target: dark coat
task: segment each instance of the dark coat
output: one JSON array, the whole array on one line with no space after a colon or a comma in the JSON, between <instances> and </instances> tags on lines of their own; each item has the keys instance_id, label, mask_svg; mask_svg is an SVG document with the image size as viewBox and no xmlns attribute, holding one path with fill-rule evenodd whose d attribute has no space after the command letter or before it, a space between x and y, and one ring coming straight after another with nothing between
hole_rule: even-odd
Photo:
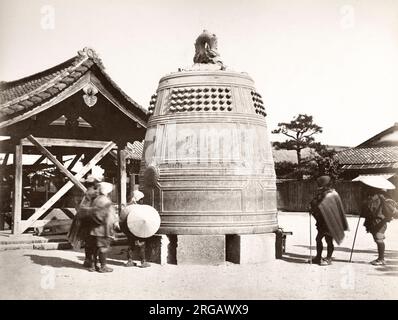
<instances>
[{"instance_id":1,"label":"dark coat","mask_svg":"<svg viewBox=\"0 0 398 320\"><path fill-rule=\"evenodd\" d=\"M328 234L328 229L324 219L319 208L319 204L322 202L325 197L325 196L331 189L321 187L323 188L318 188L316 193L310 204L310 212L314 217L316 221L316 224L317 228L320 232Z\"/></svg>"},{"instance_id":2,"label":"dark coat","mask_svg":"<svg viewBox=\"0 0 398 320\"><path fill-rule=\"evenodd\" d=\"M77 207L77 212L73 220L69 231L67 236L69 241L75 249L81 248L84 242L88 238L89 232L93 225L92 224L91 216L92 208L91 206L93 201L91 198L85 195L82 200L78 208Z\"/></svg>"},{"instance_id":3,"label":"dark coat","mask_svg":"<svg viewBox=\"0 0 398 320\"><path fill-rule=\"evenodd\" d=\"M100 237L114 238L114 234L115 224L117 223L117 219L114 207L112 201L107 196L103 195L99 195L93 202L92 217L95 225L90 231L90 235Z\"/></svg>"}]
</instances>

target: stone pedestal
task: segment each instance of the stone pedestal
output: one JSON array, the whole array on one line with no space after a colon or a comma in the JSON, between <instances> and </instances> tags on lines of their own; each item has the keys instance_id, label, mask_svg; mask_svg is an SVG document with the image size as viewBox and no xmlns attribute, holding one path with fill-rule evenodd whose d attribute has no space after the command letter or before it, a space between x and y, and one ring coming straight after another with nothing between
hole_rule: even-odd
<instances>
[{"instance_id":1,"label":"stone pedestal","mask_svg":"<svg viewBox=\"0 0 398 320\"><path fill-rule=\"evenodd\" d=\"M225 235L177 235L176 262L179 265L183 264L210 265L215 265L225 263Z\"/></svg>"},{"instance_id":2,"label":"stone pedestal","mask_svg":"<svg viewBox=\"0 0 398 320\"><path fill-rule=\"evenodd\" d=\"M226 235L226 244L227 248L226 253L226 259L227 261L239 264L262 263L271 261L275 259L275 233L269 233L265 234L258 234L236 235Z\"/></svg>"},{"instance_id":3,"label":"stone pedestal","mask_svg":"<svg viewBox=\"0 0 398 320\"><path fill-rule=\"evenodd\" d=\"M148 239L146 246L146 257L149 262L161 264L194 265L216 265L225 263L227 261L239 264L262 263L275 260L275 233L269 233L265 234L227 235L156 235ZM133 260L139 260L138 251L135 249Z\"/></svg>"}]
</instances>

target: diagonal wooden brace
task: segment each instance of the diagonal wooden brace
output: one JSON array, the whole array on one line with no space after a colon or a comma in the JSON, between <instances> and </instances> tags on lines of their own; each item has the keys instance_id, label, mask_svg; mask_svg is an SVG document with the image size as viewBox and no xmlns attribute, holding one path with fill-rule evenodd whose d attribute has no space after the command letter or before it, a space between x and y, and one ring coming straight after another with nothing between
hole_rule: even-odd
<instances>
[{"instance_id":1,"label":"diagonal wooden brace","mask_svg":"<svg viewBox=\"0 0 398 320\"><path fill-rule=\"evenodd\" d=\"M72 188L74 184L70 181L69 181L40 208L28 219L24 223L21 232L23 232L35 221L41 216L49 209L67 192ZM91 159L81 170L81 171L73 177L79 180L87 173L111 150L117 146L114 142L109 142L106 146Z\"/></svg>"},{"instance_id":2,"label":"diagonal wooden brace","mask_svg":"<svg viewBox=\"0 0 398 320\"><path fill-rule=\"evenodd\" d=\"M9 153L6 153L4 158L3 161L2 166L6 166L9 158Z\"/></svg>"},{"instance_id":3,"label":"diagonal wooden brace","mask_svg":"<svg viewBox=\"0 0 398 320\"><path fill-rule=\"evenodd\" d=\"M51 153L50 151L43 146L31 135L30 135L26 137L30 142L38 148L41 153L54 163L57 168L66 176L79 188L84 192L88 191L87 190L83 184L71 174L69 170L62 165Z\"/></svg>"},{"instance_id":4,"label":"diagonal wooden brace","mask_svg":"<svg viewBox=\"0 0 398 320\"><path fill-rule=\"evenodd\" d=\"M80 158L81 158L82 154L83 153L78 153L80 154L77 154L73 160L72 160L67 169L70 170L72 170L75 165Z\"/></svg>"},{"instance_id":5,"label":"diagonal wooden brace","mask_svg":"<svg viewBox=\"0 0 398 320\"><path fill-rule=\"evenodd\" d=\"M41 156L40 157L40 158L35 161L34 165L38 165L47 157L43 155Z\"/></svg>"}]
</instances>

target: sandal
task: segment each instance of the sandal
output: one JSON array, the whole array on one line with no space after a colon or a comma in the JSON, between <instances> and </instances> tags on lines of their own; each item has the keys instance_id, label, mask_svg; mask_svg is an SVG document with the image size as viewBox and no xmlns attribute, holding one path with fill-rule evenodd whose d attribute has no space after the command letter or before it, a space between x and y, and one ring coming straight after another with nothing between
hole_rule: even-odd
<instances>
[{"instance_id":1,"label":"sandal","mask_svg":"<svg viewBox=\"0 0 398 320\"><path fill-rule=\"evenodd\" d=\"M371 262L369 262L373 265L382 265L382 266L386 265L385 260L383 259L377 259L375 260Z\"/></svg>"}]
</instances>

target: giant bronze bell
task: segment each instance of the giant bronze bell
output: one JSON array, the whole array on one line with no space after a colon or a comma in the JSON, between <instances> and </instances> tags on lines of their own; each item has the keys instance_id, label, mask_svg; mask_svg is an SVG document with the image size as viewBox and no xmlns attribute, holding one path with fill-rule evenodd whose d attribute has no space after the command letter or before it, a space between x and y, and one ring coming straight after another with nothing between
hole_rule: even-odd
<instances>
[{"instance_id":1,"label":"giant bronze bell","mask_svg":"<svg viewBox=\"0 0 398 320\"><path fill-rule=\"evenodd\" d=\"M162 217L159 234L198 235L246 234L274 232L277 228L276 181L272 152L266 125L266 114L261 95L255 89L253 80L245 73L232 71L224 66L217 51L217 37L206 30L196 39L194 65L165 76L160 79L156 94L152 96L149 109L152 114L149 120L140 172L140 186L145 195L145 202L155 207Z\"/></svg>"}]
</instances>

